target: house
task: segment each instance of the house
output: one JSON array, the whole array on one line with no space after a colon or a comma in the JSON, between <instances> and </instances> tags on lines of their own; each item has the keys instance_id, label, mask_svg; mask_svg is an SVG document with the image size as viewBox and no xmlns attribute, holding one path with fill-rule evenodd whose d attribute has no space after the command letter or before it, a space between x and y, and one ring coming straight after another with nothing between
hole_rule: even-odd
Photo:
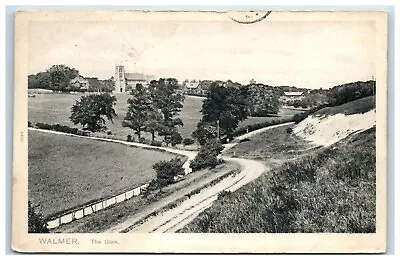
<instances>
[{"instance_id":1,"label":"house","mask_svg":"<svg viewBox=\"0 0 400 263\"><path fill-rule=\"evenodd\" d=\"M300 91L301 92L284 92L284 96L289 97L300 97L304 95L304 93Z\"/></svg>"},{"instance_id":2,"label":"house","mask_svg":"<svg viewBox=\"0 0 400 263\"><path fill-rule=\"evenodd\" d=\"M199 84L200 86L200 81L196 80L185 80L182 85L183 85L183 89L184 89L186 94L201 94L201 90Z\"/></svg>"},{"instance_id":3,"label":"house","mask_svg":"<svg viewBox=\"0 0 400 263\"><path fill-rule=\"evenodd\" d=\"M70 89L78 91L87 91L89 88L89 81L84 78L84 77L80 75L71 80L69 85L70 87Z\"/></svg>"},{"instance_id":4,"label":"house","mask_svg":"<svg viewBox=\"0 0 400 263\"><path fill-rule=\"evenodd\" d=\"M292 92L288 91L290 92L284 92L284 94L281 98L281 101L286 102L290 101L294 101L302 99L304 96L304 92L300 91Z\"/></svg>"},{"instance_id":5,"label":"house","mask_svg":"<svg viewBox=\"0 0 400 263\"><path fill-rule=\"evenodd\" d=\"M126 92L130 90L131 88L135 88L137 84L140 84L146 87L148 86L151 80L155 79L155 75L147 75L140 73L131 73L125 72L125 69L123 65L117 65L116 67L114 81L115 79L115 91L118 92Z\"/></svg>"}]
</instances>

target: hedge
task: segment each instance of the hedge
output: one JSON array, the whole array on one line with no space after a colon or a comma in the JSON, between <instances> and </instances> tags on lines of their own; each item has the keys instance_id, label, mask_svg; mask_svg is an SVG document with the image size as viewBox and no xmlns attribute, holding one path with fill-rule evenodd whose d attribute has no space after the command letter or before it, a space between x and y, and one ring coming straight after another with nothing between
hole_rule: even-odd
<instances>
[{"instance_id":1,"label":"hedge","mask_svg":"<svg viewBox=\"0 0 400 263\"><path fill-rule=\"evenodd\" d=\"M64 125L57 124L53 125L54 124L40 123L36 123L36 128L50 130L67 133L72 134L85 136L89 136L89 132L85 131L82 131L76 128L72 128L68 126Z\"/></svg>"}]
</instances>

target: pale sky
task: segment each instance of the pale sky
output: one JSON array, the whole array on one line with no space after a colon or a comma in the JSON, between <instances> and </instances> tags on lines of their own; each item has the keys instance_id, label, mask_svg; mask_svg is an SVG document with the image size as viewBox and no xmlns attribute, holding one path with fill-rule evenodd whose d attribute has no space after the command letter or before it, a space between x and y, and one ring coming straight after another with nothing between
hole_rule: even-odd
<instances>
[{"instance_id":1,"label":"pale sky","mask_svg":"<svg viewBox=\"0 0 400 263\"><path fill-rule=\"evenodd\" d=\"M251 78L268 85L292 85L303 88L327 88L348 82L371 79L375 72L375 28L373 22L287 22L266 20L250 25L244 25L228 20L224 22L161 22L157 21L135 22L31 22L29 30L29 73L33 74L45 70L54 64L63 64L78 69L81 75L88 77L108 78L115 74L115 64L124 64L127 72L135 72L154 75L158 77L175 77L180 81L187 79L231 80L247 84Z\"/></svg>"}]
</instances>

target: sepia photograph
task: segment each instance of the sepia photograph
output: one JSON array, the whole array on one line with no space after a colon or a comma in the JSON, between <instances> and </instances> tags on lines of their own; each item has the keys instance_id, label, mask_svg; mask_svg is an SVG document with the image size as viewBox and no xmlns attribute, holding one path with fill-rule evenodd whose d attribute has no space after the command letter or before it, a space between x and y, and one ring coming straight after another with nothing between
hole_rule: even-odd
<instances>
[{"instance_id":1,"label":"sepia photograph","mask_svg":"<svg viewBox=\"0 0 400 263\"><path fill-rule=\"evenodd\" d=\"M15 18L15 103L14 132L13 245L19 251L191 252L384 252L386 244L386 171L387 20L385 12L307 12L271 11L177 12L112 11L75 12L57 11L18 12ZM294 240L282 244L276 240Z\"/></svg>"}]
</instances>

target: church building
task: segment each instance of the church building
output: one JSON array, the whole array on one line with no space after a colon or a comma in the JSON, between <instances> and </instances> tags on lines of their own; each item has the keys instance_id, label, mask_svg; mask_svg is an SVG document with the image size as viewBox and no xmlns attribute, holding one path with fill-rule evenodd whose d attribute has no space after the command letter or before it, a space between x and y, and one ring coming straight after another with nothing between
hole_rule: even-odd
<instances>
[{"instance_id":1,"label":"church building","mask_svg":"<svg viewBox=\"0 0 400 263\"><path fill-rule=\"evenodd\" d=\"M141 84L145 87L148 86L150 81L156 78L155 77L154 75L147 75L140 73L129 73L125 72L125 69L123 65L118 65L116 66L115 75L115 92L124 93L122 92L127 92L131 89L136 87L137 84Z\"/></svg>"}]
</instances>

